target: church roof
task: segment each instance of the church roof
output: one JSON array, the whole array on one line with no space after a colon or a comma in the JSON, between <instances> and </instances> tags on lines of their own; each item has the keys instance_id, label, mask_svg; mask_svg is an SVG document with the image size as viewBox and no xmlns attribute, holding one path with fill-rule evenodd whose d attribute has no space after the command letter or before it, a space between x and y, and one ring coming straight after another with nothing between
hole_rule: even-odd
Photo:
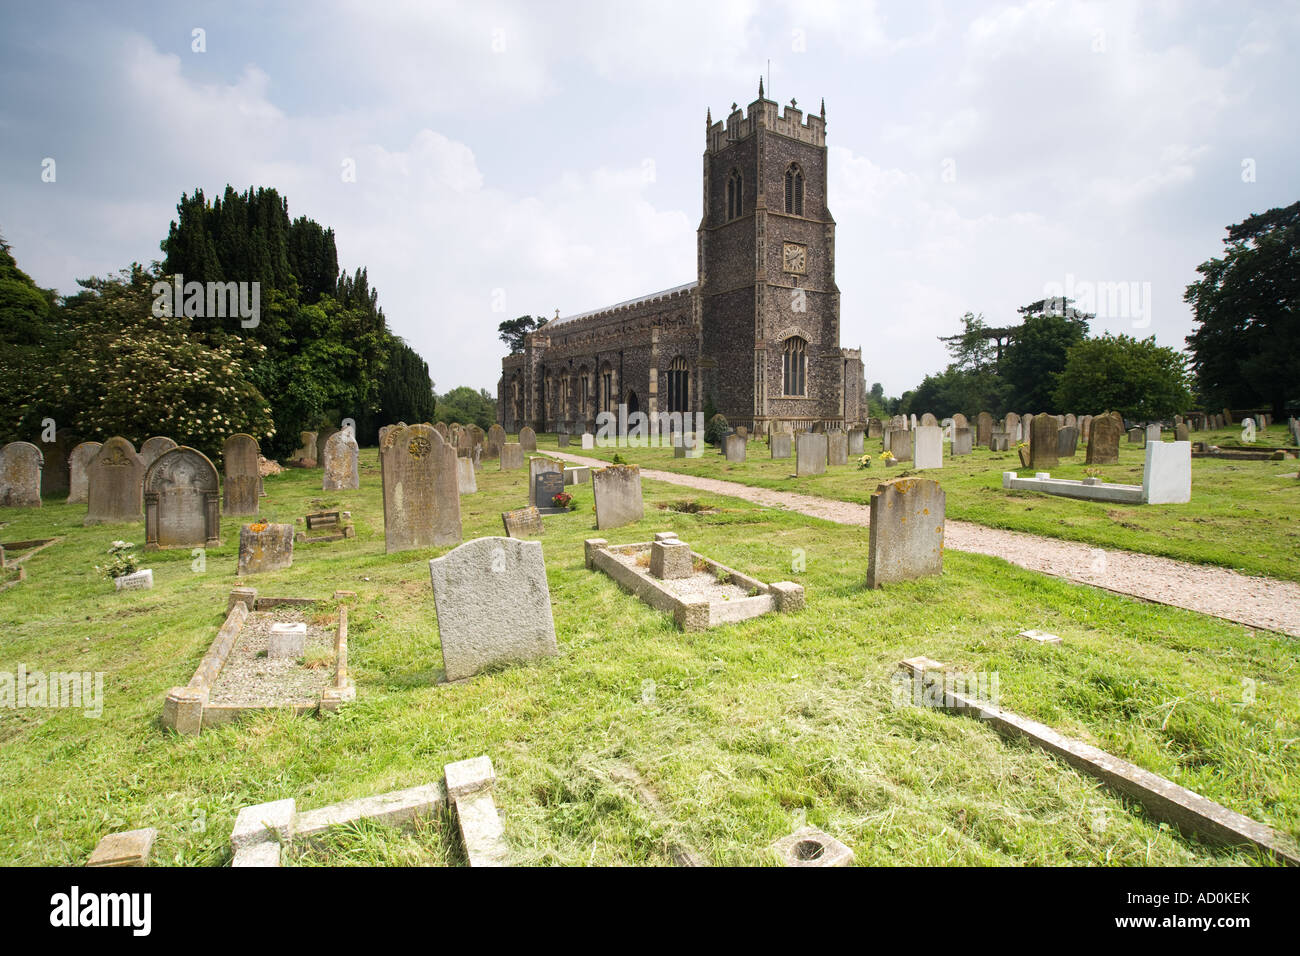
<instances>
[{"instance_id":1,"label":"church roof","mask_svg":"<svg viewBox=\"0 0 1300 956\"><path fill-rule=\"evenodd\" d=\"M578 320L622 308L637 305L657 299L670 296L696 288L699 282L694 281L681 285L577 314L565 316L553 320L544 327L544 331L548 331L552 328L560 324Z\"/></svg>"}]
</instances>

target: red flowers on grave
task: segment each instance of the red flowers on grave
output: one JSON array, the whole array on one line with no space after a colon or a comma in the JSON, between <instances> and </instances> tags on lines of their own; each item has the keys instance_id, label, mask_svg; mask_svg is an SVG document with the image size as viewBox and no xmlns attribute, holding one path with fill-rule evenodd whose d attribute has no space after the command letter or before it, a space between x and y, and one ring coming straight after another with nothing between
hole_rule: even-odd
<instances>
[{"instance_id":1,"label":"red flowers on grave","mask_svg":"<svg viewBox=\"0 0 1300 956\"><path fill-rule=\"evenodd\" d=\"M568 509L572 500L572 495L562 491L553 496L552 501L555 507Z\"/></svg>"}]
</instances>

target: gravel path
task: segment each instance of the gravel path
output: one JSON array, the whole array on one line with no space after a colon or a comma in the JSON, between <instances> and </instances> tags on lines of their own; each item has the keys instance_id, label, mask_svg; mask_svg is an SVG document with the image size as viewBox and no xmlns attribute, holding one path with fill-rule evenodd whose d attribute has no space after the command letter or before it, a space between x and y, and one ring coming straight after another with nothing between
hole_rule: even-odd
<instances>
[{"instance_id":1,"label":"gravel path","mask_svg":"<svg viewBox=\"0 0 1300 956\"><path fill-rule=\"evenodd\" d=\"M998 557L1021 567L1151 601L1226 619L1240 624L1300 637L1300 583L1241 574L1227 569L1120 550L1098 548L1090 545L951 520L945 526L945 547ZM869 524L868 506L808 495L749 486L734 482L642 468L644 478L734 497L769 507L782 508L838 523L865 526ZM550 450L549 454L577 464L605 467L609 462Z\"/></svg>"}]
</instances>

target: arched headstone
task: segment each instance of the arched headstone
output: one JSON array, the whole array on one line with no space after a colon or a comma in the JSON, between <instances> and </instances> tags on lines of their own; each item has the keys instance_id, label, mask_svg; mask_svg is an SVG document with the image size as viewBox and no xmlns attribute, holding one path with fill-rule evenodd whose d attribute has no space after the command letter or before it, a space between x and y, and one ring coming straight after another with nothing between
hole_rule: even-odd
<instances>
[{"instance_id":1,"label":"arched headstone","mask_svg":"<svg viewBox=\"0 0 1300 956\"><path fill-rule=\"evenodd\" d=\"M150 548L171 548L214 547L220 544L219 482L216 468L208 458L196 449L186 446L178 446L160 455L146 471L144 483L146 546Z\"/></svg>"},{"instance_id":2,"label":"arched headstone","mask_svg":"<svg viewBox=\"0 0 1300 956\"><path fill-rule=\"evenodd\" d=\"M324 472L322 482L322 490L354 490L359 488L359 447L349 428L332 433L324 446L322 460Z\"/></svg>"},{"instance_id":3,"label":"arched headstone","mask_svg":"<svg viewBox=\"0 0 1300 956\"><path fill-rule=\"evenodd\" d=\"M432 426L420 424L412 426L396 426L387 431L380 449L385 525L385 546L388 553L410 549L456 544L462 537L460 517L458 465L455 450Z\"/></svg>"},{"instance_id":4,"label":"arched headstone","mask_svg":"<svg viewBox=\"0 0 1300 956\"><path fill-rule=\"evenodd\" d=\"M161 436L156 436L148 439L142 444L139 454L145 465L146 469L164 453L177 447L177 443L169 437Z\"/></svg>"},{"instance_id":5,"label":"arched headstone","mask_svg":"<svg viewBox=\"0 0 1300 956\"><path fill-rule=\"evenodd\" d=\"M223 510L226 515L235 516L254 515L258 513L261 484L259 465L260 450L257 441L247 434L236 434L226 439L222 454L224 478L223 485Z\"/></svg>"},{"instance_id":6,"label":"arched headstone","mask_svg":"<svg viewBox=\"0 0 1300 956\"><path fill-rule=\"evenodd\" d=\"M128 440L120 436L114 436L103 444L87 468L87 516L84 521L85 525L138 521L143 514L143 482L147 466Z\"/></svg>"},{"instance_id":7,"label":"arched headstone","mask_svg":"<svg viewBox=\"0 0 1300 956\"><path fill-rule=\"evenodd\" d=\"M27 442L12 442L0 449L0 506L13 507L41 507L41 478L43 463L43 454L37 446Z\"/></svg>"},{"instance_id":8,"label":"arched headstone","mask_svg":"<svg viewBox=\"0 0 1300 956\"><path fill-rule=\"evenodd\" d=\"M100 442L84 442L77 445L69 456L69 493L66 504L85 504L87 500L89 466L102 447Z\"/></svg>"}]
</instances>

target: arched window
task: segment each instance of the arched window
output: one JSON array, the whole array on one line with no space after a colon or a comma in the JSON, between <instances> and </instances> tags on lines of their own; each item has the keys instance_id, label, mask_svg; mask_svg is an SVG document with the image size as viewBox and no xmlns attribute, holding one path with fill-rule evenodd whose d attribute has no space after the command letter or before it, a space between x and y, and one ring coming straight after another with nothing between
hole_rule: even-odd
<instances>
[{"instance_id":1,"label":"arched window","mask_svg":"<svg viewBox=\"0 0 1300 956\"><path fill-rule=\"evenodd\" d=\"M726 189L727 209L727 221L740 217L743 209L743 181L739 171L733 169L728 177Z\"/></svg>"},{"instance_id":2,"label":"arched window","mask_svg":"<svg viewBox=\"0 0 1300 956\"><path fill-rule=\"evenodd\" d=\"M803 191L804 181L802 172L797 164L791 164L785 174L785 213L794 215L803 216Z\"/></svg>"},{"instance_id":3,"label":"arched window","mask_svg":"<svg viewBox=\"0 0 1300 956\"><path fill-rule=\"evenodd\" d=\"M688 412L689 390L689 373L686 360L679 356L673 360L667 374L667 395L669 412Z\"/></svg>"},{"instance_id":4,"label":"arched window","mask_svg":"<svg viewBox=\"0 0 1300 956\"><path fill-rule=\"evenodd\" d=\"M785 341L783 348L783 394L787 396L806 396L806 341L800 337L793 336Z\"/></svg>"}]
</instances>

